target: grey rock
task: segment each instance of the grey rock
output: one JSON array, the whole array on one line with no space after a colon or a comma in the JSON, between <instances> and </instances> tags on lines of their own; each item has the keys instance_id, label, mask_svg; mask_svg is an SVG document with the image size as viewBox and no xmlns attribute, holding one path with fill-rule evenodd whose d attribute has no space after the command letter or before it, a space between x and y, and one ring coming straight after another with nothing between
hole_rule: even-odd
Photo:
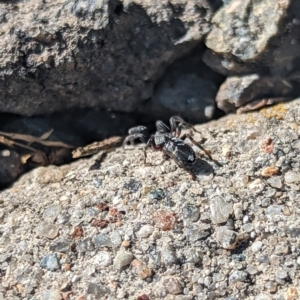
<instances>
[{"instance_id":1,"label":"grey rock","mask_svg":"<svg viewBox=\"0 0 300 300\"><path fill-rule=\"evenodd\" d=\"M257 252L261 249L262 245L262 242L261 241L257 241L253 243L251 247L251 249L253 252Z\"/></svg>"},{"instance_id":2,"label":"grey rock","mask_svg":"<svg viewBox=\"0 0 300 300\"><path fill-rule=\"evenodd\" d=\"M200 226L197 224L191 224L186 227L186 233L190 241L194 242L201 239L206 237L210 234L211 230L210 226L211 225L207 224Z\"/></svg>"},{"instance_id":3,"label":"grey rock","mask_svg":"<svg viewBox=\"0 0 300 300\"><path fill-rule=\"evenodd\" d=\"M262 255L258 257L258 262L260 263L264 263L268 264L270 262L269 259L268 255Z\"/></svg>"},{"instance_id":4,"label":"grey rock","mask_svg":"<svg viewBox=\"0 0 300 300\"><path fill-rule=\"evenodd\" d=\"M267 180L267 184L268 182L271 186L279 189L282 188L282 180L281 176L275 176L270 178Z\"/></svg>"},{"instance_id":5,"label":"grey rock","mask_svg":"<svg viewBox=\"0 0 300 300\"><path fill-rule=\"evenodd\" d=\"M77 250L81 252L91 251L94 250L95 246L92 241L91 238L87 238L79 241L78 242L76 246Z\"/></svg>"},{"instance_id":6,"label":"grey rock","mask_svg":"<svg viewBox=\"0 0 300 300\"><path fill-rule=\"evenodd\" d=\"M138 191L141 187L141 182L138 181L134 179L129 179L129 180L125 182L124 187L126 189L134 193Z\"/></svg>"},{"instance_id":7,"label":"grey rock","mask_svg":"<svg viewBox=\"0 0 300 300\"><path fill-rule=\"evenodd\" d=\"M1 57L1 74L2 78L0 86L0 111L26 115L50 114L56 111L68 110L74 107L98 107L115 111L132 112L152 96L155 83L165 69L177 58L185 54L195 46L210 29L209 22L217 3L204 0L196 2L174 2L175 10L170 7L169 1L161 1L158 6L150 1L121 2L107 1L71 1L65 0L61 2L38 4L34 1L16 2L11 5L1 4L1 20L5 25L1 31L3 42L0 47ZM35 12L38 8L41 18L36 18ZM65 23L68 19L67 30ZM57 36L63 37L57 40Z\"/></svg>"},{"instance_id":8,"label":"grey rock","mask_svg":"<svg viewBox=\"0 0 300 300\"><path fill-rule=\"evenodd\" d=\"M208 276L207 275L204 279L204 284L207 288L208 287L212 284L212 277Z\"/></svg>"},{"instance_id":9,"label":"grey rock","mask_svg":"<svg viewBox=\"0 0 300 300\"><path fill-rule=\"evenodd\" d=\"M278 215L282 213L283 207L282 205L272 205L268 207L267 207L265 211L265 214L268 215Z\"/></svg>"},{"instance_id":10,"label":"grey rock","mask_svg":"<svg viewBox=\"0 0 300 300\"><path fill-rule=\"evenodd\" d=\"M104 247L113 247L113 244L110 238L106 235L102 234L98 234L93 237L93 241L95 245L97 248Z\"/></svg>"},{"instance_id":11,"label":"grey rock","mask_svg":"<svg viewBox=\"0 0 300 300\"><path fill-rule=\"evenodd\" d=\"M285 270L281 269L280 271L279 269L276 273L276 277L280 279L287 279L289 277L287 272Z\"/></svg>"},{"instance_id":12,"label":"grey rock","mask_svg":"<svg viewBox=\"0 0 300 300\"><path fill-rule=\"evenodd\" d=\"M103 267L107 267L112 264L112 260L111 255L109 252L104 251L100 251L95 255L93 260L96 265L99 265Z\"/></svg>"},{"instance_id":13,"label":"grey rock","mask_svg":"<svg viewBox=\"0 0 300 300\"><path fill-rule=\"evenodd\" d=\"M167 266L171 266L175 264L178 260L177 256L176 255L176 251L173 249L169 249L171 248L166 247L166 249L162 249L161 254L163 263Z\"/></svg>"},{"instance_id":14,"label":"grey rock","mask_svg":"<svg viewBox=\"0 0 300 300\"><path fill-rule=\"evenodd\" d=\"M231 203L226 202L222 197L219 196L212 198L210 206L211 214L212 221L216 224L222 223L226 222L229 216L233 211L233 207Z\"/></svg>"},{"instance_id":15,"label":"grey rock","mask_svg":"<svg viewBox=\"0 0 300 300\"><path fill-rule=\"evenodd\" d=\"M272 299L271 295L266 294L264 293L260 293L262 294L258 294L255 298L255 300L272 300Z\"/></svg>"},{"instance_id":16,"label":"grey rock","mask_svg":"<svg viewBox=\"0 0 300 300\"><path fill-rule=\"evenodd\" d=\"M148 197L152 200L163 200L161 199L165 198L165 194L163 190L164 189L159 189L161 188L154 190L149 193Z\"/></svg>"},{"instance_id":17,"label":"grey rock","mask_svg":"<svg viewBox=\"0 0 300 300\"><path fill-rule=\"evenodd\" d=\"M257 55L266 50L266 45L270 39L280 32L280 23L285 16L286 11L290 3L288 0L282 2L282 5L275 8L272 1L256 1L255 2L245 1L237 3L234 1L230 1L217 12L212 19L213 27L206 39L206 45L215 52L225 54L225 53L232 54L241 60L246 61L255 59ZM267 19L263 14L270 9L272 10ZM263 29L258 31L257 28L257 23L258 19ZM272 23L273 26L268 25Z\"/></svg>"},{"instance_id":18,"label":"grey rock","mask_svg":"<svg viewBox=\"0 0 300 300\"><path fill-rule=\"evenodd\" d=\"M117 253L117 254L114 260L114 266L117 270L121 270L122 269L126 266L130 264L133 259L133 257L132 253L127 251L121 250Z\"/></svg>"},{"instance_id":19,"label":"grey rock","mask_svg":"<svg viewBox=\"0 0 300 300\"><path fill-rule=\"evenodd\" d=\"M36 231L38 235L41 235L48 238L49 239L53 239L57 236L59 232L59 228L56 225L47 223L45 222L46 223L41 223L37 228L36 226Z\"/></svg>"},{"instance_id":20,"label":"grey rock","mask_svg":"<svg viewBox=\"0 0 300 300\"><path fill-rule=\"evenodd\" d=\"M94 295L96 299L101 299L106 295L110 293L110 289L107 287L103 285L90 282L87 288L87 294L92 295Z\"/></svg>"},{"instance_id":21,"label":"grey rock","mask_svg":"<svg viewBox=\"0 0 300 300\"><path fill-rule=\"evenodd\" d=\"M59 290L57 289L50 289L52 290L48 290L43 293L41 297L41 300L61 300L62 298L62 297Z\"/></svg>"},{"instance_id":22,"label":"grey rock","mask_svg":"<svg viewBox=\"0 0 300 300\"><path fill-rule=\"evenodd\" d=\"M229 277L229 283L232 284L237 283L235 282L240 282L240 281L242 282L246 280L248 275L248 273L244 271L234 271Z\"/></svg>"},{"instance_id":23,"label":"grey rock","mask_svg":"<svg viewBox=\"0 0 300 300\"><path fill-rule=\"evenodd\" d=\"M44 210L43 215L44 220L50 222L50 223L55 221L55 220L60 213L61 211L61 206L56 204L54 204L49 206Z\"/></svg>"},{"instance_id":24,"label":"grey rock","mask_svg":"<svg viewBox=\"0 0 300 300\"><path fill-rule=\"evenodd\" d=\"M166 289L168 293L175 295L180 293L182 292L182 288L177 278L173 277L163 277L161 280L161 282L162 286Z\"/></svg>"},{"instance_id":25,"label":"grey rock","mask_svg":"<svg viewBox=\"0 0 300 300\"><path fill-rule=\"evenodd\" d=\"M232 297L239 299L254 298L263 293L282 300L291 282L297 282L299 264L297 242L300 235L299 204L299 191L296 183L288 185L282 180L284 184L281 190L274 188L261 179L254 184L262 184L262 189L248 188L259 176L261 169L274 164L280 156L286 159L281 168L283 179L286 172L299 172L298 150L290 146L298 138L297 125L300 121L300 99L245 115L229 115L211 123L194 126L200 133L194 132L192 136L211 152L212 156L223 164L220 168L211 162L214 175L210 181L192 180L185 170L176 166L173 160L164 161L161 165L162 153L149 150L148 157L150 164L144 165L143 152L139 146L128 149L119 148L108 153L101 163L101 168L92 172L87 171L95 158L80 159L66 166L39 168L25 174L10 188L1 191L0 198L0 269L5 272L0 285L0 291L5 299L16 298L41 298L46 289L67 288L68 282L72 282L72 290L78 291L75 297L96 298L96 294L87 294L88 284L104 285L112 290L106 294L97 298L113 300L117 297L130 298L146 295L155 299L174 299L178 296L188 296L201 299L214 299ZM147 192L161 187L174 204L163 217L172 219L176 214L176 227L166 231L156 229L149 235L154 224L153 216L155 212L166 210L166 201L151 201ZM45 209L54 204L60 204L61 212L55 221L60 233L53 241L35 233L35 228L42 222ZM211 200L217 195L221 195L228 202L234 204L233 212L226 222L226 227L212 223L210 210ZM39 265L40 259L54 252L58 255L60 267L54 272ZM106 220L111 223L105 228L93 227L86 208L99 209L97 220ZM175 278L181 287L179 294L172 295L162 283L162 277ZM98 234L108 237L113 247L88 248ZM124 183L133 178L144 187L134 193L124 189ZM189 205L199 209L200 218L196 221L185 222L186 217L192 217L189 208L184 216L184 208ZM274 141L274 151L266 154L262 145L269 137ZM72 240L71 233L76 226L83 226L83 236ZM262 134L254 139L247 139L248 133L257 131L258 127ZM232 153L228 158L223 154L223 145L230 145ZM234 277L234 271L247 272L246 281L231 282L243 279L245 275ZM246 224L253 227L250 240L244 232ZM15 294L16 283L24 287L22 293ZM71 216L58 225L58 221L63 213ZM125 211L117 221L113 216L116 211ZM280 206L270 208L278 214L265 214L269 206ZM79 241L89 241L83 247L80 252L78 245ZM129 255L129 260L119 254L124 251ZM99 187L94 185L95 180L103 181ZM172 293L177 290L168 285ZM43 177L46 172L50 182ZM109 172L114 167L118 172ZM102 207L101 203L106 204L109 208Z\"/></svg>"},{"instance_id":26,"label":"grey rock","mask_svg":"<svg viewBox=\"0 0 300 300\"><path fill-rule=\"evenodd\" d=\"M120 246L122 242L122 238L121 234L117 231L113 231L110 235L110 239L111 241L114 246L115 247L116 247Z\"/></svg>"},{"instance_id":27,"label":"grey rock","mask_svg":"<svg viewBox=\"0 0 300 300\"><path fill-rule=\"evenodd\" d=\"M198 207L191 205L186 205L183 207L182 214L183 212L184 221L188 223L190 222L194 222L198 221L198 220L200 216L200 212Z\"/></svg>"},{"instance_id":28,"label":"grey rock","mask_svg":"<svg viewBox=\"0 0 300 300\"><path fill-rule=\"evenodd\" d=\"M243 231L246 232L251 232L253 229L253 227L251 223L246 223L248 224L244 224L242 227Z\"/></svg>"},{"instance_id":29,"label":"grey rock","mask_svg":"<svg viewBox=\"0 0 300 300\"><path fill-rule=\"evenodd\" d=\"M60 265L58 257L56 253L48 255L47 255L42 258L40 262L40 266L43 268L50 270L50 271L54 271L60 268Z\"/></svg>"},{"instance_id":30,"label":"grey rock","mask_svg":"<svg viewBox=\"0 0 300 300\"><path fill-rule=\"evenodd\" d=\"M57 241L56 241L52 243L49 247L50 251L56 252L60 252L65 253L69 252L71 248L72 242L67 240L62 239Z\"/></svg>"},{"instance_id":31,"label":"grey rock","mask_svg":"<svg viewBox=\"0 0 300 300\"><path fill-rule=\"evenodd\" d=\"M150 225L147 224L147 225L142 226L138 232L136 233L138 237L142 238L146 238L150 236L153 232L154 231L154 227Z\"/></svg>"},{"instance_id":32,"label":"grey rock","mask_svg":"<svg viewBox=\"0 0 300 300\"><path fill-rule=\"evenodd\" d=\"M240 108L241 113L242 106L246 106L244 111L251 110L251 104L254 110L259 107L259 100L274 98L283 98L292 96L293 88L292 84L283 79L274 77L263 77L258 74L251 74L251 75L228 77L220 87L216 97L217 106L221 109L228 113L235 111L236 108ZM250 103L248 108L246 107L247 103ZM266 105L265 102L262 106Z\"/></svg>"},{"instance_id":33,"label":"grey rock","mask_svg":"<svg viewBox=\"0 0 300 300\"><path fill-rule=\"evenodd\" d=\"M284 177L285 183L291 183L300 182L300 174L292 171L287 171L289 172L285 173Z\"/></svg>"},{"instance_id":34,"label":"grey rock","mask_svg":"<svg viewBox=\"0 0 300 300\"><path fill-rule=\"evenodd\" d=\"M269 281L265 284L266 289L270 291L270 293L276 293L277 289L277 284L273 282Z\"/></svg>"},{"instance_id":35,"label":"grey rock","mask_svg":"<svg viewBox=\"0 0 300 300\"><path fill-rule=\"evenodd\" d=\"M216 235L216 239L218 243L222 248L227 249L235 249L237 241L238 241L238 236L236 232L228 229L226 226L222 226L222 227L217 228Z\"/></svg>"}]
</instances>

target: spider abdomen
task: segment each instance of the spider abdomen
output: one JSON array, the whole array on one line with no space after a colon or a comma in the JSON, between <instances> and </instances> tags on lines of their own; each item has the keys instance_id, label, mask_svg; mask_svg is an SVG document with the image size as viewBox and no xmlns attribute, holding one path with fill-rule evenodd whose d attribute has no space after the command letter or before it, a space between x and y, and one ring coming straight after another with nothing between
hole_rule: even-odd
<instances>
[{"instance_id":1,"label":"spider abdomen","mask_svg":"<svg viewBox=\"0 0 300 300\"><path fill-rule=\"evenodd\" d=\"M185 144L181 139L175 138L171 138L173 139L168 140L166 144L165 145L166 154L170 153L170 154L175 156L178 160L182 161L185 164L191 164L195 163L196 159L196 155L192 148L187 144Z\"/></svg>"}]
</instances>

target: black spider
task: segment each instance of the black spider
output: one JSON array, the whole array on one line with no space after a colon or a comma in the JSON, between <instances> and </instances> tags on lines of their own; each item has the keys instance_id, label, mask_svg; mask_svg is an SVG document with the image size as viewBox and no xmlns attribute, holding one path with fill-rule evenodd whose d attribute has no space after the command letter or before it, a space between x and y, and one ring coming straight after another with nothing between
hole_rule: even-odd
<instances>
[{"instance_id":1,"label":"black spider","mask_svg":"<svg viewBox=\"0 0 300 300\"><path fill-rule=\"evenodd\" d=\"M147 148L151 147L155 150L161 151L168 157L172 158L179 166L183 168L191 174L193 179L196 179L196 175L191 172L192 167L197 161L196 155L192 148L183 141L187 138L207 155L210 160L218 164L215 160L213 160L209 152L196 141L192 137L190 134L184 134L180 138L181 130L185 128L191 128L197 132L197 131L192 125L188 124L179 116L170 117L170 127L161 121L156 121L156 133L147 140L148 135L149 136L147 127L143 126L132 127L128 132L129 134L124 141L124 146L129 142L133 143L134 140L139 139L146 144L144 151L144 162L146 163L147 152L146 152Z\"/></svg>"}]
</instances>

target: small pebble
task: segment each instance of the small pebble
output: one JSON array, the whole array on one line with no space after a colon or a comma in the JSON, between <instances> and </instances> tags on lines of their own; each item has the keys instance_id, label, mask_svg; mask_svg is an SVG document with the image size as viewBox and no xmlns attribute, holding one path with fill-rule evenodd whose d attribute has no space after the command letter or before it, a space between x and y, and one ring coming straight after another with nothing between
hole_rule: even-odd
<instances>
[{"instance_id":1,"label":"small pebble","mask_svg":"<svg viewBox=\"0 0 300 300\"><path fill-rule=\"evenodd\" d=\"M279 168L277 167L267 167L263 169L262 168L261 175L264 177L270 177L275 176L280 174Z\"/></svg>"},{"instance_id":2,"label":"small pebble","mask_svg":"<svg viewBox=\"0 0 300 300\"><path fill-rule=\"evenodd\" d=\"M61 206L56 204L54 204L49 206L44 210L43 215L44 220L51 223L54 222L58 215L60 214L61 210Z\"/></svg>"},{"instance_id":3,"label":"small pebble","mask_svg":"<svg viewBox=\"0 0 300 300\"><path fill-rule=\"evenodd\" d=\"M269 259L268 255L260 255L262 256L258 257L258 262L260 263L264 263L268 264L270 262Z\"/></svg>"},{"instance_id":4,"label":"small pebble","mask_svg":"<svg viewBox=\"0 0 300 300\"><path fill-rule=\"evenodd\" d=\"M58 257L56 253L48 255L47 255L42 258L40 262L40 266L43 268L50 270L50 271L54 271L60 268L60 265Z\"/></svg>"},{"instance_id":5,"label":"small pebble","mask_svg":"<svg viewBox=\"0 0 300 300\"><path fill-rule=\"evenodd\" d=\"M48 290L43 293L41 297L41 300L59 300L63 299L59 290L57 289L50 289L52 290Z\"/></svg>"},{"instance_id":6,"label":"small pebble","mask_svg":"<svg viewBox=\"0 0 300 300\"><path fill-rule=\"evenodd\" d=\"M115 247L119 247L122 243L122 239L121 234L117 231L113 231L110 235L110 239L111 241L114 246Z\"/></svg>"},{"instance_id":7,"label":"small pebble","mask_svg":"<svg viewBox=\"0 0 300 300\"><path fill-rule=\"evenodd\" d=\"M261 241L256 241L252 244L251 248L253 252L257 252L260 251L260 250L262 246L263 245Z\"/></svg>"},{"instance_id":8,"label":"small pebble","mask_svg":"<svg viewBox=\"0 0 300 300\"><path fill-rule=\"evenodd\" d=\"M246 270L250 275L256 275L258 272L257 268L256 268L252 266L248 266Z\"/></svg>"},{"instance_id":9,"label":"small pebble","mask_svg":"<svg viewBox=\"0 0 300 300\"><path fill-rule=\"evenodd\" d=\"M178 294L182 292L182 288L177 278L173 277L163 277L161 281L162 286L165 288L168 293L174 295Z\"/></svg>"},{"instance_id":10,"label":"small pebble","mask_svg":"<svg viewBox=\"0 0 300 300\"><path fill-rule=\"evenodd\" d=\"M261 203L262 207L266 207L270 205L271 201L271 199L269 198L264 198Z\"/></svg>"},{"instance_id":11,"label":"small pebble","mask_svg":"<svg viewBox=\"0 0 300 300\"><path fill-rule=\"evenodd\" d=\"M131 180L126 181L124 185L124 188L134 193L138 191L141 187L142 186L141 182L138 181L134 179L129 179Z\"/></svg>"},{"instance_id":12,"label":"small pebble","mask_svg":"<svg viewBox=\"0 0 300 300\"><path fill-rule=\"evenodd\" d=\"M163 200L161 199L165 198L165 194L163 190L164 189L159 189L161 188L154 190L153 190L149 193L148 197L150 198L148 199L155 200Z\"/></svg>"},{"instance_id":13,"label":"small pebble","mask_svg":"<svg viewBox=\"0 0 300 300\"><path fill-rule=\"evenodd\" d=\"M49 239L53 239L58 236L59 228L55 225L54 224L42 223L36 229L37 234L41 235Z\"/></svg>"},{"instance_id":14,"label":"small pebble","mask_svg":"<svg viewBox=\"0 0 300 300\"><path fill-rule=\"evenodd\" d=\"M132 253L127 251L121 250L117 253L117 254L114 260L114 265L115 269L120 270L124 267L128 265L132 262L133 258L133 257Z\"/></svg>"},{"instance_id":15,"label":"small pebble","mask_svg":"<svg viewBox=\"0 0 300 300\"><path fill-rule=\"evenodd\" d=\"M204 279L204 284L207 288L208 287L212 284L212 277L208 276L207 275Z\"/></svg>"},{"instance_id":16,"label":"small pebble","mask_svg":"<svg viewBox=\"0 0 300 300\"><path fill-rule=\"evenodd\" d=\"M97 248L104 247L111 247L109 248L113 247L113 244L110 238L106 235L102 234L98 234L93 237L93 241L94 243Z\"/></svg>"},{"instance_id":17,"label":"small pebble","mask_svg":"<svg viewBox=\"0 0 300 300\"><path fill-rule=\"evenodd\" d=\"M271 185L272 187L280 189L281 187L282 189L282 180L281 176L276 176L269 178L267 181L267 183Z\"/></svg>"},{"instance_id":18,"label":"small pebble","mask_svg":"<svg viewBox=\"0 0 300 300\"><path fill-rule=\"evenodd\" d=\"M248 232L248 233L252 231L253 229L253 225L250 223L246 224L245 223L242 227L242 228L244 232Z\"/></svg>"},{"instance_id":19,"label":"small pebble","mask_svg":"<svg viewBox=\"0 0 300 300\"><path fill-rule=\"evenodd\" d=\"M91 294L96 296L96 299L102 299L105 295L110 293L110 289L106 287L103 285L98 284L90 282L87 289L87 294Z\"/></svg>"},{"instance_id":20,"label":"small pebble","mask_svg":"<svg viewBox=\"0 0 300 300\"><path fill-rule=\"evenodd\" d=\"M135 273L142 279L145 279L151 276L152 275L152 271L151 270L147 265L142 262L138 260L133 260L131 264Z\"/></svg>"},{"instance_id":21,"label":"small pebble","mask_svg":"<svg viewBox=\"0 0 300 300\"><path fill-rule=\"evenodd\" d=\"M156 211L153 215L153 219L155 226L163 230L163 231L167 231L172 229L175 227L177 220L177 218L175 214L171 211L159 210L160 211Z\"/></svg>"},{"instance_id":22,"label":"small pebble","mask_svg":"<svg viewBox=\"0 0 300 300\"><path fill-rule=\"evenodd\" d=\"M266 215L280 215L282 211L283 207L282 205L271 205L268 207L267 208L265 212Z\"/></svg>"},{"instance_id":23,"label":"small pebble","mask_svg":"<svg viewBox=\"0 0 300 300\"><path fill-rule=\"evenodd\" d=\"M239 270L235 271L229 276L229 282L231 285L237 282L244 281L247 279L248 273L243 271L237 271Z\"/></svg>"},{"instance_id":24,"label":"small pebble","mask_svg":"<svg viewBox=\"0 0 300 300\"><path fill-rule=\"evenodd\" d=\"M229 217L229 216L233 211L233 207L231 203L227 203L223 198L218 196L219 197L214 197L211 201L210 205L211 215L212 222L216 224L222 223L226 222Z\"/></svg>"},{"instance_id":25,"label":"small pebble","mask_svg":"<svg viewBox=\"0 0 300 300\"><path fill-rule=\"evenodd\" d=\"M93 261L94 262L96 266L107 267L112 264L112 260L111 255L109 252L105 251L100 251L94 256Z\"/></svg>"},{"instance_id":26,"label":"small pebble","mask_svg":"<svg viewBox=\"0 0 300 300\"><path fill-rule=\"evenodd\" d=\"M54 242L49 246L50 251L57 252L61 252L66 253L70 251L71 246L71 242L62 239Z\"/></svg>"},{"instance_id":27,"label":"small pebble","mask_svg":"<svg viewBox=\"0 0 300 300\"><path fill-rule=\"evenodd\" d=\"M278 270L276 273L276 277L280 279L287 279L288 277L288 273L284 270L280 269L282 270Z\"/></svg>"},{"instance_id":28,"label":"small pebble","mask_svg":"<svg viewBox=\"0 0 300 300\"><path fill-rule=\"evenodd\" d=\"M270 293L276 293L277 289L277 284L271 281L268 281L265 285L266 289L270 291Z\"/></svg>"},{"instance_id":29,"label":"small pebble","mask_svg":"<svg viewBox=\"0 0 300 300\"><path fill-rule=\"evenodd\" d=\"M298 292L296 288L296 287L291 286L289 287L288 288L286 295L286 300L294 300L298 299Z\"/></svg>"},{"instance_id":30,"label":"small pebble","mask_svg":"<svg viewBox=\"0 0 300 300\"><path fill-rule=\"evenodd\" d=\"M275 254L278 254L283 255L288 254L290 250L289 245L288 245L284 243L280 243L276 246L275 250Z\"/></svg>"},{"instance_id":31,"label":"small pebble","mask_svg":"<svg viewBox=\"0 0 300 300\"><path fill-rule=\"evenodd\" d=\"M235 249L238 238L237 233L233 231L228 229L226 226L222 226L217 229L216 237L217 241L222 248L227 249Z\"/></svg>"},{"instance_id":32,"label":"small pebble","mask_svg":"<svg viewBox=\"0 0 300 300\"><path fill-rule=\"evenodd\" d=\"M195 222L199 219L200 215L200 212L198 207L191 205L187 205L183 207L183 216L185 221L191 222Z\"/></svg>"},{"instance_id":33,"label":"small pebble","mask_svg":"<svg viewBox=\"0 0 300 300\"><path fill-rule=\"evenodd\" d=\"M233 209L234 215L236 219L241 219L243 216L243 208L241 203L236 203L234 204L233 205Z\"/></svg>"},{"instance_id":34,"label":"small pebble","mask_svg":"<svg viewBox=\"0 0 300 300\"><path fill-rule=\"evenodd\" d=\"M259 294L253 299L258 300L272 300L272 297L271 296L267 294L262 293L260 294Z\"/></svg>"},{"instance_id":35,"label":"small pebble","mask_svg":"<svg viewBox=\"0 0 300 300\"><path fill-rule=\"evenodd\" d=\"M78 242L76 246L77 250L81 252L91 251L94 250L95 247L91 239L90 238L86 238L86 239L78 241Z\"/></svg>"},{"instance_id":36,"label":"small pebble","mask_svg":"<svg viewBox=\"0 0 300 300\"><path fill-rule=\"evenodd\" d=\"M231 152L231 147L228 145L224 145L222 148L222 152L223 156L228 157L230 156Z\"/></svg>"},{"instance_id":37,"label":"small pebble","mask_svg":"<svg viewBox=\"0 0 300 300\"><path fill-rule=\"evenodd\" d=\"M154 227L150 225L146 224L147 225L142 226L138 232L135 234L140 238L146 238L150 236L153 232L154 231Z\"/></svg>"},{"instance_id":38,"label":"small pebble","mask_svg":"<svg viewBox=\"0 0 300 300\"><path fill-rule=\"evenodd\" d=\"M285 173L284 178L285 182L287 183L291 183L300 182L300 173L298 173L291 171L289 171Z\"/></svg>"}]
</instances>

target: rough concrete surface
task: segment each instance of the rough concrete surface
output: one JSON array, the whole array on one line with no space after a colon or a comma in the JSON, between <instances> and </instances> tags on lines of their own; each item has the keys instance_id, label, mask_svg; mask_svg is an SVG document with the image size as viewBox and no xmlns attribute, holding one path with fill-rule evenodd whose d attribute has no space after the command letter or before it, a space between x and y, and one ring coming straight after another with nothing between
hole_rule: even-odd
<instances>
[{"instance_id":1,"label":"rough concrete surface","mask_svg":"<svg viewBox=\"0 0 300 300\"><path fill-rule=\"evenodd\" d=\"M147 165L143 161L143 153L139 145L127 150L119 148L103 157L101 164L94 165L97 155L59 167L40 167L24 175L11 188L0 192L0 268L1 274L0 299L82 299L174 299L178 300L207 299L291 300L299 299L300 273L299 245L300 241L299 205L300 171L299 155L300 147L300 99L264 109L257 112L243 115L229 115L219 120L195 127L202 132L193 134L196 140L203 140L203 146L211 151L212 156L221 163L220 167L202 157L199 164L198 180L193 181L188 173L179 167L171 160L164 160L162 153L149 150Z\"/></svg>"}]
</instances>

